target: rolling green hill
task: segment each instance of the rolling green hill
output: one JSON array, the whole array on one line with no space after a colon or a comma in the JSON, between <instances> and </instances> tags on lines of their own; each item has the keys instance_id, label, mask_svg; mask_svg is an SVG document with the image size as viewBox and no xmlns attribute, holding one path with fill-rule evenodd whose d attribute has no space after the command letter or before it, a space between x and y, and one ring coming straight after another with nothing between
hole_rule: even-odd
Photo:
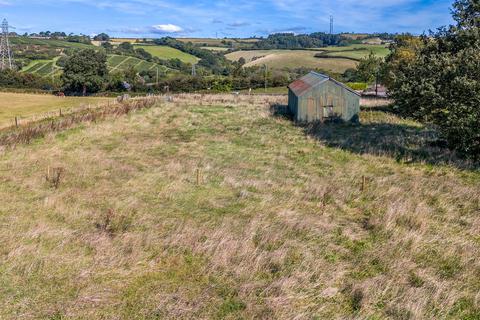
<instances>
[{"instance_id":1,"label":"rolling green hill","mask_svg":"<svg viewBox=\"0 0 480 320\"><path fill-rule=\"evenodd\" d=\"M51 76L54 74L57 76L61 73L61 69L60 67L56 65L56 63L59 58L60 57L57 57L51 60L35 60L31 62L21 70L22 72L26 73L30 73L42 76L42 77Z\"/></svg>"},{"instance_id":2,"label":"rolling green hill","mask_svg":"<svg viewBox=\"0 0 480 320\"><path fill-rule=\"evenodd\" d=\"M199 58L171 47L166 46L148 45L135 45L135 48L141 48L145 50L154 56L165 60L174 59L178 59L186 63L197 63L199 60Z\"/></svg>"},{"instance_id":3,"label":"rolling green hill","mask_svg":"<svg viewBox=\"0 0 480 320\"><path fill-rule=\"evenodd\" d=\"M17 46L40 46L50 48L69 48L80 49L91 48L95 46L91 45L80 43L49 39L36 39L21 37L11 37L11 43L14 47Z\"/></svg>"},{"instance_id":4,"label":"rolling green hill","mask_svg":"<svg viewBox=\"0 0 480 320\"><path fill-rule=\"evenodd\" d=\"M162 65L157 64L136 58L137 57L114 55L109 55L107 62L108 68L110 72L120 71L124 71L133 66L138 72L145 71L154 70L158 67L160 71L165 72L172 69L170 69ZM36 74L44 77L51 76L53 72L57 76L62 72L60 67L55 64L59 57L52 60L35 60L21 70L22 72Z\"/></svg>"},{"instance_id":5,"label":"rolling green hill","mask_svg":"<svg viewBox=\"0 0 480 320\"><path fill-rule=\"evenodd\" d=\"M350 59L334 58L328 58L322 59L314 57L319 52L314 50L248 50L246 51L237 51L226 55L227 58L233 61L237 61L243 57L247 62L245 66L259 66L266 65L270 68L279 70L284 69L293 69L302 67L309 68L316 68L334 72L343 73L347 68L356 68L356 62Z\"/></svg>"},{"instance_id":6,"label":"rolling green hill","mask_svg":"<svg viewBox=\"0 0 480 320\"><path fill-rule=\"evenodd\" d=\"M251 50L237 51L224 55L229 59L233 61L237 61L241 58L245 59L247 67L251 66L266 65L270 68L276 69L295 68L305 67L308 68L319 68L327 71L342 72L349 68L355 68L358 60L369 55L371 51L383 58L388 54L389 50L385 45L355 45L339 47L314 48L307 50ZM326 57L315 57L320 54Z\"/></svg>"},{"instance_id":7,"label":"rolling green hill","mask_svg":"<svg viewBox=\"0 0 480 320\"><path fill-rule=\"evenodd\" d=\"M319 49L320 52L324 53L328 56L337 57L347 57L353 59L358 60L367 56L372 52L379 57L383 58L387 56L390 51L387 45L378 45L356 44L348 46L344 47L328 47Z\"/></svg>"},{"instance_id":8,"label":"rolling green hill","mask_svg":"<svg viewBox=\"0 0 480 320\"><path fill-rule=\"evenodd\" d=\"M157 66L161 70L165 71L169 69L164 66L144 60L139 59L135 57L127 56L113 55L109 55L107 62L108 66L110 72L121 71L127 70L128 68L132 67L139 72L143 71L156 70Z\"/></svg>"}]
</instances>

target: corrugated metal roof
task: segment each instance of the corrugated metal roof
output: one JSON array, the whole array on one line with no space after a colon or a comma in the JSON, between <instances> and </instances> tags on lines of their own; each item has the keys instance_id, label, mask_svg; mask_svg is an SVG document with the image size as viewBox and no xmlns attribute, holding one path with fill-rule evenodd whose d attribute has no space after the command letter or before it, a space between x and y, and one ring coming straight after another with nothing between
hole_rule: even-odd
<instances>
[{"instance_id":1,"label":"corrugated metal roof","mask_svg":"<svg viewBox=\"0 0 480 320\"><path fill-rule=\"evenodd\" d=\"M295 81L288 86L295 94L295 95L300 96L311 89L312 88L324 82L328 81L329 77L318 73L312 72L310 72L310 73L299 79Z\"/></svg>"},{"instance_id":2,"label":"corrugated metal roof","mask_svg":"<svg viewBox=\"0 0 480 320\"><path fill-rule=\"evenodd\" d=\"M300 96L307 92L318 85L325 82L329 80L338 85L359 96L359 94L347 86L342 83L335 80L326 75L318 73L312 71L308 74L301 78L295 81L288 86L293 92L296 96Z\"/></svg>"}]
</instances>

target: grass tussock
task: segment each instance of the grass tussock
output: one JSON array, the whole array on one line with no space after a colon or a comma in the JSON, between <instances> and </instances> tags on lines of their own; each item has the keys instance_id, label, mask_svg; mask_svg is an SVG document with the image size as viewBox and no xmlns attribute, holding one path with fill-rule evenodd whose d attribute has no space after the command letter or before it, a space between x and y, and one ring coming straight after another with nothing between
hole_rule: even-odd
<instances>
[{"instance_id":1,"label":"grass tussock","mask_svg":"<svg viewBox=\"0 0 480 320\"><path fill-rule=\"evenodd\" d=\"M385 152L380 129L387 124L402 137L397 146L414 149L423 144L424 127L384 111L362 111L360 126L338 125L306 130L285 118L271 115L270 105L285 105L285 97L216 95L179 95L120 117L101 116L95 121L76 121L57 130L47 130L31 144L16 144L16 148L0 155L0 319L239 319L243 318L278 319L477 319L480 315L480 237L479 211L480 173L472 168L462 170L448 162L426 161L431 155L411 161L399 161L393 149ZM48 182L56 176L51 169L46 181L45 168L64 168L57 187ZM372 146L368 152L360 152L353 147L355 141Z\"/></svg>"}]
</instances>

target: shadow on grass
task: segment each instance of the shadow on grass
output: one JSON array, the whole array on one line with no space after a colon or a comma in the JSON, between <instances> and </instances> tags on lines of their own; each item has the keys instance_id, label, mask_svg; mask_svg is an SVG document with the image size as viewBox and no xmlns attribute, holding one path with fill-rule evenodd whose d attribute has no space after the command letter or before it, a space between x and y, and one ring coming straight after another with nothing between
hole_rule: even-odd
<instances>
[{"instance_id":1,"label":"shadow on grass","mask_svg":"<svg viewBox=\"0 0 480 320\"><path fill-rule=\"evenodd\" d=\"M386 156L392 158L401 163L422 163L434 165L450 165L462 169L478 169L478 165L468 161L460 159L455 153L447 148L445 142L439 138L438 134L433 128L404 124L399 117L396 121L391 121L392 115L396 115L389 106L374 107L362 108L363 111L372 112L378 116L369 122L357 124L347 123L296 123L297 126L302 128L306 134L320 141L325 145L363 155L368 154L378 156ZM272 105L271 109L274 116L280 117L292 120L292 116L288 112L288 107L280 105ZM386 121L388 117L390 121Z\"/></svg>"},{"instance_id":2,"label":"shadow on grass","mask_svg":"<svg viewBox=\"0 0 480 320\"><path fill-rule=\"evenodd\" d=\"M294 121L293 120L293 115L289 112L288 105L274 104L273 103L270 107L270 111L273 116L290 120Z\"/></svg>"},{"instance_id":3,"label":"shadow on grass","mask_svg":"<svg viewBox=\"0 0 480 320\"><path fill-rule=\"evenodd\" d=\"M368 111L375 112L375 111L379 112L390 113L388 114L398 115L398 112L394 109L392 105L380 105L376 106L363 106L361 107L361 111Z\"/></svg>"}]
</instances>

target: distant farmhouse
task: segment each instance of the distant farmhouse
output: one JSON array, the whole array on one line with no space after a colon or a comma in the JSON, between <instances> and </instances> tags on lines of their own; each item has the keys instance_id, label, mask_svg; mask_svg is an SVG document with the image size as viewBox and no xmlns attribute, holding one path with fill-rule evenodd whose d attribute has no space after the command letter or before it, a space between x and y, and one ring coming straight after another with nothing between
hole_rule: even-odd
<instances>
[{"instance_id":1,"label":"distant farmhouse","mask_svg":"<svg viewBox=\"0 0 480 320\"><path fill-rule=\"evenodd\" d=\"M320 121L322 122L335 119L340 119L344 121L358 121L358 117L360 110L360 95L345 85L325 75L314 72L313 71L289 85L289 111L293 114L296 121L303 122L311 122Z\"/></svg>"}]
</instances>

